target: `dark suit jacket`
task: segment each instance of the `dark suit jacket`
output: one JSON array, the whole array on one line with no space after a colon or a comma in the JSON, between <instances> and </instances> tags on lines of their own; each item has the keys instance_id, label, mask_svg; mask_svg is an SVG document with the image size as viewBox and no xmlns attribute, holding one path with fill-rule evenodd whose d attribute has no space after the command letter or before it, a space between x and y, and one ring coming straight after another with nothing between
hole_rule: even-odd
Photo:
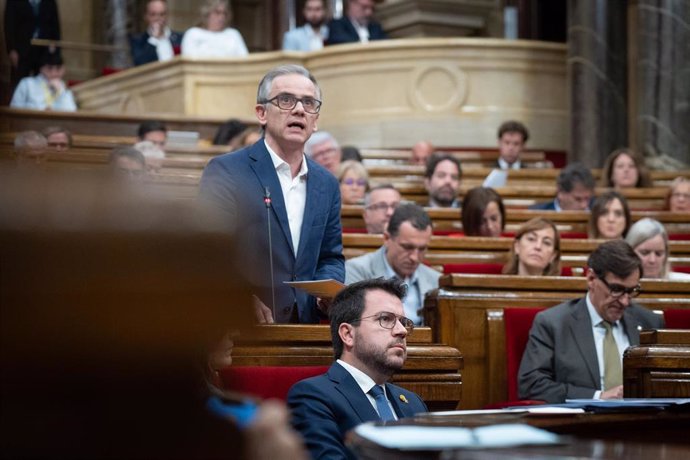
<instances>
[{"instance_id":1,"label":"dark suit jacket","mask_svg":"<svg viewBox=\"0 0 690 460\"><path fill-rule=\"evenodd\" d=\"M149 36L148 32L144 32L144 33L130 37L130 44L132 59L135 66L158 61L158 57L156 47L148 43ZM171 43L174 50L177 50L175 54L179 54L183 33L171 31L170 38Z\"/></svg>"},{"instance_id":2,"label":"dark suit jacket","mask_svg":"<svg viewBox=\"0 0 690 460\"><path fill-rule=\"evenodd\" d=\"M311 454L313 459L340 459L344 458L355 459L354 455L343 445L345 433L359 424L380 419L375 409L349 372L338 363L334 363L326 374L301 381L294 385L288 393L288 404L291 410L293 427L301 433ZM386 391L398 418L409 417L429 410L418 395L387 382Z\"/></svg>"},{"instance_id":3,"label":"dark suit jacket","mask_svg":"<svg viewBox=\"0 0 690 460\"><path fill-rule=\"evenodd\" d=\"M359 35L348 17L341 17L341 18L331 20L328 26L329 28L329 35L325 45L332 45L344 43L351 43L360 41ZM370 40L380 40L388 38L378 22L372 21L368 23L369 37Z\"/></svg>"},{"instance_id":4,"label":"dark suit jacket","mask_svg":"<svg viewBox=\"0 0 690 460\"><path fill-rule=\"evenodd\" d=\"M590 316L584 298L569 301L543 311L536 316L531 329L529 338L518 373L519 398L544 400L550 403L562 403L567 399L592 398L595 392L600 390L600 374ZM639 345L639 329L657 329L663 327L663 319L649 310L636 304L631 304L624 312L622 323L631 345Z\"/></svg>"},{"instance_id":5,"label":"dark suit jacket","mask_svg":"<svg viewBox=\"0 0 690 460\"><path fill-rule=\"evenodd\" d=\"M219 211L226 224L235 231L235 240L241 253L240 268L257 296L270 308L272 302L270 261L268 239L268 216L270 216L275 287L275 321L282 323L298 320L302 323L316 323L321 319L314 300L304 292L285 285L284 281L325 279L332 278L343 282L345 277L340 218L340 197L338 181L331 173L308 158L307 196L297 255L294 252L285 204L278 176L262 138L252 146L213 158L203 172L200 185L200 197ZM271 194L272 204L268 212L264 202L264 191L267 186ZM299 311L292 312L295 301Z\"/></svg>"},{"instance_id":6,"label":"dark suit jacket","mask_svg":"<svg viewBox=\"0 0 690 460\"><path fill-rule=\"evenodd\" d=\"M5 42L7 51L16 50L20 56L18 68L20 78L28 75L30 70L38 70L41 55L48 48L32 46L30 44L35 28L38 27L39 32L37 38L55 40L60 40L61 36L57 4L55 0L42 0L39 7L38 16L35 15L29 0L7 0L4 19L5 35Z\"/></svg>"},{"instance_id":7,"label":"dark suit jacket","mask_svg":"<svg viewBox=\"0 0 690 460\"><path fill-rule=\"evenodd\" d=\"M550 210L554 211L556 210L555 205L555 200L552 200L552 201L534 204L528 207L528 209L539 210Z\"/></svg>"}]
</instances>

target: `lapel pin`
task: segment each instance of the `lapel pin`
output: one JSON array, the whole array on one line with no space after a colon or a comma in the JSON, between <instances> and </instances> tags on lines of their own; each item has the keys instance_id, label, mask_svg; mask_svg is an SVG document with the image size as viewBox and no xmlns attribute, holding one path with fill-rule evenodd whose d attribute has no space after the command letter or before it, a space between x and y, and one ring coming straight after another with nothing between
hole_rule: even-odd
<instances>
[{"instance_id":1,"label":"lapel pin","mask_svg":"<svg viewBox=\"0 0 690 460\"><path fill-rule=\"evenodd\" d=\"M407 404L408 402L407 398L403 395L401 395L403 394L399 395L399 398L402 402Z\"/></svg>"}]
</instances>

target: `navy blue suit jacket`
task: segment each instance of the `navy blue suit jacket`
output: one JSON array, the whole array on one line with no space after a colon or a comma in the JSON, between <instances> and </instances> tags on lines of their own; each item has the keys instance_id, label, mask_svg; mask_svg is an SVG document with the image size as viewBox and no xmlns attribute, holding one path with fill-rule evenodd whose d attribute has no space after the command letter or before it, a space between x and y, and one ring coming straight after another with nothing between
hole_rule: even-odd
<instances>
[{"instance_id":1,"label":"navy blue suit jacket","mask_svg":"<svg viewBox=\"0 0 690 460\"><path fill-rule=\"evenodd\" d=\"M344 43L360 42L360 37L352 23L347 17L340 17L342 18L332 20L329 24L329 34L325 45L332 45ZM368 23L369 39L372 40L380 40L388 38L378 22L372 21Z\"/></svg>"},{"instance_id":2,"label":"navy blue suit jacket","mask_svg":"<svg viewBox=\"0 0 690 460\"><path fill-rule=\"evenodd\" d=\"M298 251L295 255L284 199L279 180L263 138L252 146L213 158L206 167L201 178L200 198L220 211L222 218L235 233L235 239L241 255L240 268L254 292L270 309L272 302L267 216L270 216L275 287L275 322L282 323L298 321L302 323L318 323L320 318L315 299L304 292L285 285L284 281L300 281L331 278L344 282L345 275L340 217L340 197L338 181L331 173L308 158L307 195ZM264 191L267 186L271 194L272 204L269 211L264 204ZM298 312L291 311L296 303Z\"/></svg>"},{"instance_id":3,"label":"navy blue suit jacket","mask_svg":"<svg viewBox=\"0 0 690 460\"><path fill-rule=\"evenodd\" d=\"M555 200L552 200L552 201L534 204L528 207L528 209L539 210L551 210L555 211L556 210L555 205Z\"/></svg>"},{"instance_id":4,"label":"navy blue suit jacket","mask_svg":"<svg viewBox=\"0 0 690 460\"><path fill-rule=\"evenodd\" d=\"M148 32L144 32L144 33L130 37L130 44L132 59L135 66L137 66L152 62L158 62L158 57L156 47L148 43L149 36ZM180 48L183 34L171 30L170 39L173 49L177 48L178 52Z\"/></svg>"},{"instance_id":5,"label":"navy blue suit jacket","mask_svg":"<svg viewBox=\"0 0 690 460\"><path fill-rule=\"evenodd\" d=\"M349 372L338 363L334 363L326 374L300 381L290 389L287 400L292 414L292 422L295 429L301 433L313 459L339 459L343 458L354 459L354 454L344 446L344 437L347 432L359 424L372 421L380 421L378 414L368 399ZM410 417L429 410L419 396L390 383L386 383L386 392L398 418Z\"/></svg>"}]
</instances>

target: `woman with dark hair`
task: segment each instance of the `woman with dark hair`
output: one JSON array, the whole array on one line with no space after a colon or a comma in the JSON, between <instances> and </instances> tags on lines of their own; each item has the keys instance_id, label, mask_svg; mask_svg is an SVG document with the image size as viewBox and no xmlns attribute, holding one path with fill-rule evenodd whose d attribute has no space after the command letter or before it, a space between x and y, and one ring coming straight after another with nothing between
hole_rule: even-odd
<instances>
[{"instance_id":1,"label":"woman with dark hair","mask_svg":"<svg viewBox=\"0 0 690 460\"><path fill-rule=\"evenodd\" d=\"M547 219L538 217L530 220L521 226L516 235L509 254L509 260L503 270L504 274L527 276L560 276L560 235L554 223Z\"/></svg>"},{"instance_id":2,"label":"woman with dark hair","mask_svg":"<svg viewBox=\"0 0 690 460\"><path fill-rule=\"evenodd\" d=\"M505 208L500 196L494 189L485 187L475 187L467 192L464 198L461 213L463 231L466 236L475 236L496 237L500 237L505 225Z\"/></svg>"},{"instance_id":3,"label":"woman with dark hair","mask_svg":"<svg viewBox=\"0 0 690 460\"><path fill-rule=\"evenodd\" d=\"M648 169L643 158L633 150L628 148L622 148L613 151L606 159L602 173L600 184L603 187L620 188L629 188L652 187L653 183Z\"/></svg>"},{"instance_id":4,"label":"woman with dark hair","mask_svg":"<svg viewBox=\"0 0 690 460\"><path fill-rule=\"evenodd\" d=\"M631 214L626 198L616 191L609 191L602 194L596 198L592 206L588 228L588 234L589 238L600 239L616 239L625 237L631 225Z\"/></svg>"}]
</instances>

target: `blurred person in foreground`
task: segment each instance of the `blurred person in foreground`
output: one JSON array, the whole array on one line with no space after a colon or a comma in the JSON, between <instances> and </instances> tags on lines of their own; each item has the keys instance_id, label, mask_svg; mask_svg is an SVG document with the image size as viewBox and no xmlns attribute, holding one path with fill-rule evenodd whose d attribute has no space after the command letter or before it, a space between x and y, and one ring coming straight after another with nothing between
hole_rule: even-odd
<instances>
[{"instance_id":1,"label":"blurred person in foreground","mask_svg":"<svg viewBox=\"0 0 690 460\"><path fill-rule=\"evenodd\" d=\"M335 176L305 155L305 144L316 128L321 106L321 91L316 80L307 69L296 65L283 65L272 69L264 75L258 86L255 113L265 136L254 144L238 151L213 158L204 169L200 185L200 199L219 211L229 227L240 227L237 236L246 261L252 261L244 268L256 299L257 320L261 322L298 323L318 323L327 313L328 303L287 285L285 281L307 281L329 279L344 281L344 258L342 254L342 233L340 221L340 194Z\"/></svg>"},{"instance_id":2,"label":"blurred person in foreground","mask_svg":"<svg viewBox=\"0 0 690 460\"><path fill-rule=\"evenodd\" d=\"M110 154L108 162L114 177L133 182L141 182L146 178L147 174L146 162L143 154L137 149L133 147L123 147L114 148Z\"/></svg>"},{"instance_id":3,"label":"blurred person in foreground","mask_svg":"<svg viewBox=\"0 0 690 460\"><path fill-rule=\"evenodd\" d=\"M165 150L167 142L167 134L168 130L166 125L164 122L155 120L148 120L139 124L137 128L137 142L149 141L159 148L165 153Z\"/></svg>"},{"instance_id":4,"label":"blurred person in foreground","mask_svg":"<svg viewBox=\"0 0 690 460\"><path fill-rule=\"evenodd\" d=\"M335 298L331 309L330 328L336 362L333 363L326 374L304 380L293 385L288 394L288 403L291 410L293 426L301 433L313 459L355 459L354 455L345 445L344 439L347 432L359 424L370 421L390 422L429 410L418 395L388 382L394 374L402 368L407 358L406 337L413 332L414 322L405 316L401 299L405 296L405 286L398 280L373 279L355 283L342 290Z\"/></svg>"},{"instance_id":5,"label":"blurred person in foreground","mask_svg":"<svg viewBox=\"0 0 690 460\"><path fill-rule=\"evenodd\" d=\"M73 140L71 132L65 128L57 126L51 126L46 128L41 132L46 139L49 150L56 153L65 152L69 151L72 148Z\"/></svg>"},{"instance_id":6,"label":"blurred person in foreground","mask_svg":"<svg viewBox=\"0 0 690 460\"><path fill-rule=\"evenodd\" d=\"M635 304L632 300L642 291L639 282L643 272L642 262L626 242L620 239L601 243L588 258L587 284L588 290L584 298L570 300L541 312L535 317L518 373L519 397L526 399L544 400L549 403L563 403L567 399L619 399L623 397L622 355L628 346L639 344L640 329L663 329L663 318L642 306Z\"/></svg>"},{"instance_id":7,"label":"blurred person in foreground","mask_svg":"<svg viewBox=\"0 0 690 460\"><path fill-rule=\"evenodd\" d=\"M203 370L209 353L228 329L247 330L252 320L251 298L244 285L233 250L234 240L210 214L179 201L153 200L120 183L89 174L62 171L36 177L23 174L4 174L0 183L0 258L12 270L0 270L0 296L3 300L0 328L0 406L0 447L7 458L78 458L101 459L125 458L178 459L234 458L271 460L305 458L301 441L288 426L285 406L274 403L258 404L253 423L244 429L228 417L209 410L208 402L219 392L210 388ZM236 396L220 393L228 405Z\"/></svg>"},{"instance_id":8,"label":"blurred person in foreground","mask_svg":"<svg viewBox=\"0 0 690 460\"><path fill-rule=\"evenodd\" d=\"M48 146L46 138L40 133L36 131L24 131L16 134L13 144L14 159L18 168L41 166L47 161Z\"/></svg>"},{"instance_id":9,"label":"blurred person in foreground","mask_svg":"<svg viewBox=\"0 0 690 460\"><path fill-rule=\"evenodd\" d=\"M401 193L391 184L382 184L372 188L366 195L364 202L363 218L366 227L367 233L374 234L382 234L386 229L389 221L395 210L401 201Z\"/></svg>"}]
</instances>

